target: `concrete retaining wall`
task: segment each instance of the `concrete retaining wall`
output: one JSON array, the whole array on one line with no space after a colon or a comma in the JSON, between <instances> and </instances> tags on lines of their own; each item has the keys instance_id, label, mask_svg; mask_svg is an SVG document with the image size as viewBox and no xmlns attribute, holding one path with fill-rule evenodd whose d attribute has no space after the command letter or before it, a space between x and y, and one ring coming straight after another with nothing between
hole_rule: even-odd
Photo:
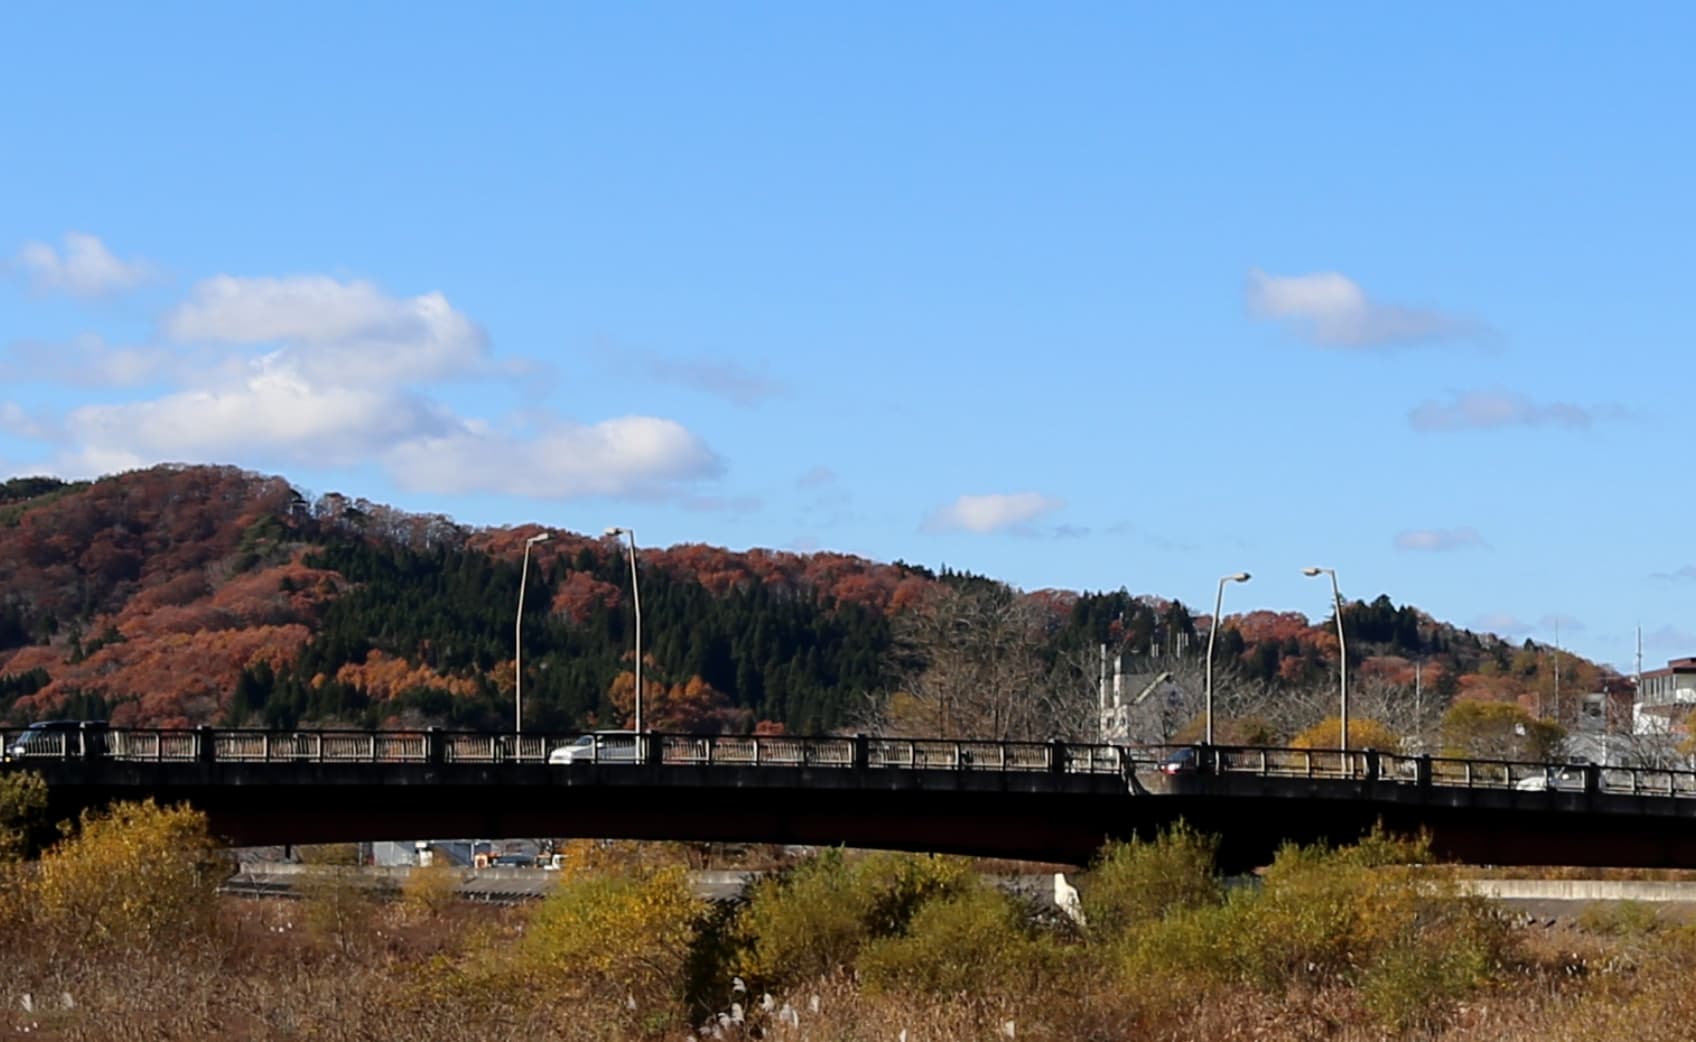
<instances>
[{"instance_id":1,"label":"concrete retaining wall","mask_svg":"<svg viewBox=\"0 0 1696 1042\"><path fill-rule=\"evenodd\" d=\"M1602 880L1502 880L1479 879L1460 881L1463 891L1498 900L1595 901L1687 902L1696 904L1696 883L1686 882Z\"/></svg>"}]
</instances>

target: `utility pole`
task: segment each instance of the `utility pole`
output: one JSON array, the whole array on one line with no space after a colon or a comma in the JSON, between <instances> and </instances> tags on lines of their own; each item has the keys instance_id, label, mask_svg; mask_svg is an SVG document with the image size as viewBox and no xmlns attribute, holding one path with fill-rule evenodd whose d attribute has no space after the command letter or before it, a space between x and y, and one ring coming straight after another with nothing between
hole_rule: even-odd
<instances>
[{"instance_id":1,"label":"utility pole","mask_svg":"<svg viewBox=\"0 0 1696 1042\"><path fill-rule=\"evenodd\" d=\"M1098 692L1097 743L1107 742L1107 731L1109 726L1108 707L1109 709L1107 682L1107 644L1103 642L1099 645L1100 659L1098 677Z\"/></svg>"},{"instance_id":2,"label":"utility pole","mask_svg":"<svg viewBox=\"0 0 1696 1042\"><path fill-rule=\"evenodd\" d=\"M1642 667L1642 644L1641 625L1636 626L1636 639L1635 670L1633 678L1634 687L1640 686Z\"/></svg>"},{"instance_id":3,"label":"utility pole","mask_svg":"<svg viewBox=\"0 0 1696 1042\"><path fill-rule=\"evenodd\" d=\"M1415 667L1415 730L1420 743L1420 751L1424 751L1424 729L1422 707L1422 658L1416 658Z\"/></svg>"}]
</instances>

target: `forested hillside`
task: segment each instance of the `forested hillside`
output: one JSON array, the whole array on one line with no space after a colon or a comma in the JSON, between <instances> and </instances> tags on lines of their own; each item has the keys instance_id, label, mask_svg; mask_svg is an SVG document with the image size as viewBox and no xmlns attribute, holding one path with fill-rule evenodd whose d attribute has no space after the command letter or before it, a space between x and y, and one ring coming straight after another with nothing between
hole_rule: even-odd
<instances>
[{"instance_id":1,"label":"forested hillside","mask_svg":"<svg viewBox=\"0 0 1696 1042\"><path fill-rule=\"evenodd\" d=\"M75 485L31 477L0 484L0 715L10 722L63 714L166 727L197 724L509 727L512 715L514 623L523 547L536 528L478 530L333 494L309 499L283 480L226 468L165 466ZM1003 734L1089 730L1099 645L1125 657L1131 672L1195 660L1209 625L1177 602L1150 596L1013 591L987 578L851 557L683 545L640 554L646 723L662 730L815 732L874 723ZM630 723L634 687L628 561L617 542L558 531L534 547L523 615L526 727L559 731ZM1383 598L1347 606L1352 673L1392 697L1418 679L1433 704L1455 697L1540 704L1554 661L1549 649L1470 634ZM1324 690L1335 681L1335 620L1255 612L1227 619L1217 641L1216 667L1236 685L1261 691ZM1594 664L1562 656L1566 690L1596 690L1605 678ZM1004 701L988 708L967 704L988 690ZM1044 700L1062 708L1036 715L1030 707Z\"/></svg>"}]
</instances>

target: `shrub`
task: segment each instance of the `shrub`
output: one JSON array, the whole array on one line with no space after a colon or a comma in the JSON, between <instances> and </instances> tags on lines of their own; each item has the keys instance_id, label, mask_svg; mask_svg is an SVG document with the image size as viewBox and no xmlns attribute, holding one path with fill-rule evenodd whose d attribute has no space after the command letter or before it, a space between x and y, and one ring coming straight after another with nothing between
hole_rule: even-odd
<instances>
[{"instance_id":1,"label":"shrub","mask_svg":"<svg viewBox=\"0 0 1696 1042\"><path fill-rule=\"evenodd\" d=\"M821 976L842 965L851 963L866 939L862 913L849 896L849 873L841 850L829 850L782 873L755 883L736 925L741 950L734 962L738 973L770 987L802 979Z\"/></svg>"},{"instance_id":2,"label":"shrub","mask_svg":"<svg viewBox=\"0 0 1696 1042\"><path fill-rule=\"evenodd\" d=\"M624 1017L629 1000L639 1000L634 1019L653 1027L675 1018L684 999L691 953L708 908L692 894L686 870L672 866L615 875L570 874L539 904L516 950L518 974L532 984L566 999L591 1003Z\"/></svg>"},{"instance_id":3,"label":"shrub","mask_svg":"<svg viewBox=\"0 0 1696 1042\"><path fill-rule=\"evenodd\" d=\"M70 952L107 954L159 950L211 929L217 887L229 873L229 860L209 839L204 815L185 806L160 808L150 800L142 803L121 803L102 813L84 812L79 829L46 851L25 891L41 933Z\"/></svg>"},{"instance_id":4,"label":"shrub","mask_svg":"<svg viewBox=\"0 0 1696 1042\"><path fill-rule=\"evenodd\" d=\"M1653 932L1661 926L1661 921L1654 908L1642 902L1629 901L1591 903L1586 905L1578 917L1578 925L1589 932L1615 936L1638 937Z\"/></svg>"},{"instance_id":5,"label":"shrub","mask_svg":"<svg viewBox=\"0 0 1696 1042\"><path fill-rule=\"evenodd\" d=\"M47 788L40 775L32 772L0 772L0 862L16 860L29 854L33 839L39 834L47 806Z\"/></svg>"},{"instance_id":6,"label":"shrub","mask_svg":"<svg viewBox=\"0 0 1696 1042\"><path fill-rule=\"evenodd\" d=\"M1219 903L1223 894L1213 869L1218 842L1215 837L1201 835L1181 822L1150 841L1135 840L1107 845L1082 880L1080 901L1090 939L1110 942L1178 910Z\"/></svg>"},{"instance_id":7,"label":"shrub","mask_svg":"<svg viewBox=\"0 0 1696 1042\"><path fill-rule=\"evenodd\" d=\"M855 862L849 876L851 883L850 898L860 908L864 926L873 938L903 933L915 915L933 899L964 893L978 882L966 859L937 855L917 855L884 852L870 855Z\"/></svg>"},{"instance_id":8,"label":"shrub","mask_svg":"<svg viewBox=\"0 0 1696 1042\"><path fill-rule=\"evenodd\" d=\"M1007 895L981 884L958 894L926 903L916 911L904 933L871 941L857 961L861 978L871 991L909 991L945 995L1006 995L1013 991L1031 992L1040 988L1051 952L1031 931L1023 906Z\"/></svg>"},{"instance_id":9,"label":"shrub","mask_svg":"<svg viewBox=\"0 0 1696 1042\"><path fill-rule=\"evenodd\" d=\"M770 989L853 965L861 949L874 939L901 935L926 902L965 892L973 880L965 861L956 858L880 853L850 863L841 852L832 850L755 885L737 922L740 949L734 963L738 973Z\"/></svg>"},{"instance_id":10,"label":"shrub","mask_svg":"<svg viewBox=\"0 0 1696 1042\"><path fill-rule=\"evenodd\" d=\"M1502 918L1484 900L1459 894L1447 873L1395 865L1399 859L1423 856L1423 847L1373 833L1356 848L1285 847L1255 887L1234 890L1223 904L1180 907L1140 930L1126 950L1121 967L1129 982L1164 973L1190 981L1198 988L1248 985L1270 995L1280 995L1296 984L1311 989L1359 987L1364 1004L1385 1025L1402 1031L1438 1025L1464 996L1483 984L1509 959L1509 936Z\"/></svg>"},{"instance_id":11,"label":"shrub","mask_svg":"<svg viewBox=\"0 0 1696 1042\"><path fill-rule=\"evenodd\" d=\"M461 881L460 872L449 864L437 864L413 868L400 886L401 908L408 917L422 919L439 918L459 901L458 889Z\"/></svg>"},{"instance_id":12,"label":"shrub","mask_svg":"<svg viewBox=\"0 0 1696 1042\"><path fill-rule=\"evenodd\" d=\"M1454 905L1446 903L1433 915L1377 953L1361 975L1360 986L1365 1005L1383 1025L1398 1032L1433 1031L1445 1022L1459 1000L1485 985L1506 960L1508 936L1501 919L1475 899L1453 897Z\"/></svg>"},{"instance_id":13,"label":"shrub","mask_svg":"<svg viewBox=\"0 0 1696 1042\"><path fill-rule=\"evenodd\" d=\"M351 955L370 937L376 917L377 894L355 871L328 864L301 877L294 888L302 900L304 921L311 936L318 942L332 946L343 956Z\"/></svg>"},{"instance_id":14,"label":"shrub","mask_svg":"<svg viewBox=\"0 0 1696 1042\"><path fill-rule=\"evenodd\" d=\"M327 844L309 844L296 847L296 852L301 863L309 865L351 867L359 864L359 849L356 843L331 843Z\"/></svg>"}]
</instances>

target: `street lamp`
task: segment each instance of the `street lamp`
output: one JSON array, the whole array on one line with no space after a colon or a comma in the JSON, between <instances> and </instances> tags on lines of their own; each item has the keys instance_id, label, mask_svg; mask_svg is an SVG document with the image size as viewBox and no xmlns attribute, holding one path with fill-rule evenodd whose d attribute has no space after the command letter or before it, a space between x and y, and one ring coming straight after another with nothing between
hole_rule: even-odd
<instances>
[{"instance_id":1,"label":"street lamp","mask_svg":"<svg viewBox=\"0 0 1696 1042\"><path fill-rule=\"evenodd\" d=\"M521 576L515 632L515 733L522 734L522 674L521 654L522 634L522 614L528 570L528 563L531 549L535 544L546 541L550 538L549 533L543 532L532 536L526 540Z\"/></svg>"},{"instance_id":2,"label":"street lamp","mask_svg":"<svg viewBox=\"0 0 1696 1042\"><path fill-rule=\"evenodd\" d=\"M643 706L642 676L641 621L635 538L633 529L613 526L606 529L605 536L615 538L622 536L627 537L629 544L629 554L632 582L632 594L635 625L635 667L634 674L635 730L637 734L637 760L641 759L641 736L643 732L642 710Z\"/></svg>"},{"instance_id":3,"label":"street lamp","mask_svg":"<svg viewBox=\"0 0 1696 1042\"><path fill-rule=\"evenodd\" d=\"M1204 708L1205 730L1205 744L1211 746L1213 742L1213 709L1212 658L1215 638L1220 627L1223 589L1227 582L1246 582L1252 577L1246 572L1239 572L1221 577L1218 584L1215 610L1210 627L1205 670L1205 699Z\"/></svg>"},{"instance_id":4,"label":"street lamp","mask_svg":"<svg viewBox=\"0 0 1696 1042\"><path fill-rule=\"evenodd\" d=\"M1329 576L1333 589L1334 604L1339 643L1340 726L1340 745L1343 750L1348 750L1348 710L1346 656L1346 646L1344 642L1343 607L1337 582L1335 570L1330 568L1308 567L1303 569L1303 574L1309 577L1325 574Z\"/></svg>"}]
</instances>

